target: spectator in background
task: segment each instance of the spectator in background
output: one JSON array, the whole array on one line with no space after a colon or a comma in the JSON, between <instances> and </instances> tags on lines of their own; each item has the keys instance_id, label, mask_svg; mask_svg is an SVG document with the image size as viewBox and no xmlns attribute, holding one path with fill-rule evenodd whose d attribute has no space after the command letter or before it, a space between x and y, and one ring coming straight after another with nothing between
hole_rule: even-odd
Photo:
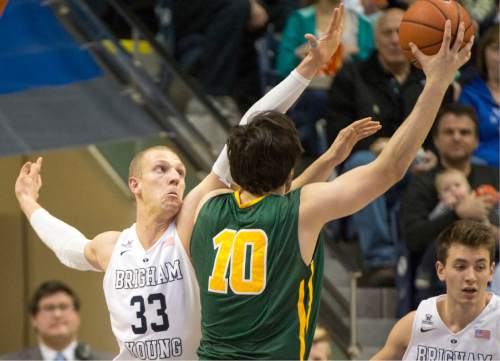
<instances>
[{"instance_id":1,"label":"spectator in background","mask_svg":"<svg viewBox=\"0 0 500 361\"><path fill-rule=\"evenodd\" d=\"M80 318L79 314L80 302L78 296L66 285L58 281L47 281L40 285L34 294L29 307L32 325L37 337L38 345L18 352L2 356L2 359L13 360L109 360L113 357L109 354L95 352L90 346L77 340Z\"/></svg>"},{"instance_id":2,"label":"spectator in background","mask_svg":"<svg viewBox=\"0 0 500 361\"><path fill-rule=\"evenodd\" d=\"M499 193L491 186L487 185L483 185L473 191L464 173L457 169L453 168L448 168L437 173L435 179L435 187L440 201L429 216L429 219L435 219L446 213L453 212L460 202L471 196L482 196L486 195L491 196L491 202L493 205L491 212L481 221L486 224L492 223L498 226L498 207Z\"/></svg>"},{"instance_id":3,"label":"spectator in background","mask_svg":"<svg viewBox=\"0 0 500 361\"><path fill-rule=\"evenodd\" d=\"M490 185L498 191L498 186L499 179L498 170L492 167L471 163L472 156L478 144L478 130L477 117L472 109L459 104L449 104L443 108L437 118L433 131L433 140L439 156L440 162L436 168L418 175L414 176L406 191L402 206L402 232L410 253L410 261L413 269L422 263L421 269L428 272L432 270L434 261L433 253L429 256L423 257L427 250L432 253L433 243L441 231L456 220L461 219L475 220L480 222L486 218L497 202L489 195L483 195L477 196L470 194L458 202L453 210L434 217L429 216L439 202L438 195L435 187L436 175L444 169L455 169L465 174L469 183L472 188L477 188L482 185ZM429 292L433 293L439 291L434 288L436 284L436 279L430 281L431 285L422 285L418 299L430 296ZM489 225L498 237L498 228L494 225ZM423 264L423 259L428 260ZM431 287L424 290L425 286Z\"/></svg>"},{"instance_id":4,"label":"spectator in background","mask_svg":"<svg viewBox=\"0 0 500 361\"><path fill-rule=\"evenodd\" d=\"M233 97L238 82L239 62L239 57L242 50L242 43L247 31L252 31L263 28L267 24L268 18L267 12L257 0L192 0L188 1L172 0L160 0L156 8L160 25L160 33L166 42L170 37L176 58L182 65L183 59L189 66L188 71L199 80L203 89L220 108L231 115L238 116ZM193 48L198 52L193 54ZM186 51L192 52L186 55Z\"/></svg>"},{"instance_id":5,"label":"spectator in background","mask_svg":"<svg viewBox=\"0 0 500 361\"><path fill-rule=\"evenodd\" d=\"M299 101L290 111L290 116L296 124L306 154L315 157L323 153L327 146L325 137L320 135L317 130L317 121L324 119L328 100L327 90L335 74L340 68L344 60L352 56L359 54L366 58L373 48L372 24L351 9L345 9L344 31L342 37L342 42L337 51L332 57L330 61L313 80ZM285 28L282 34L277 59L276 67L279 74L284 76L297 66L308 52L309 44L304 36L309 33L314 34L318 37L325 32L328 20L334 8L339 5L340 0L313 0L311 4L295 11L289 17Z\"/></svg>"},{"instance_id":6,"label":"spectator in background","mask_svg":"<svg viewBox=\"0 0 500 361\"><path fill-rule=\"evenodd\" d=\"M491 166L499 168L500 138L500 81L499 66L500 62L499 25L498 24L489 28L481 38L478 48L477 57L477 65L479 73L471 82L465 85L460 95L459 102L473 107L478 115L479 123L479 145L474 155Z\"/></svg>"},{"instance_id":7,"label":"spectator in background","mask_svg":"<svg viewBox=\"0 0 500 361\"><path fill-rule=\"evenodd\" d=\"M472 17L475 22L479 25L480 34L482 34L485 29L491 25L495 17L498 16L498 0L458 0L469 13Z\"/></svg>"},{"instance_id":8,"label":"spectator in background","mask_svg":"<svg viewBox=\"0 0 500 361\"><path fill-rule=\"evenodd\" d=\"M375 27L375 45L377 50L367 60L348 63L339 71L332 82L327 113L327 131L328 139L333 139L340 129L355 119L370 116L381 122L382 128L377 137L372 137L357 144L355 153L345 162L343 171L347 171L361 165L368 164L376 158L389 138L410 112L423 88L425 75L419 70L411 66L400 48L398 30L404 11L400 8L389 8L382 13ZM392 285L395 274L394 268L396 259L394 241L391 237L388 219L391 208L398 203L400 188L405 184L401 182L388 193L378 198L360 211L351 216L347 221L347 239L358 237L367 278L362 280L365 285ZM436 163L435 156L429 151L423 155L421 164L412 167L412 171L421 171L429 169ZM449 89L445 98L444 103L452 101L452 93Z\"/></svg>"},{"instance_id":9,"label":"spectator in background","mask_svg":"<svg viewBox=\"0 0 500 361\"><path fill-rule=\"evenodd\" d=\"M239 119L238 112L244 112L262 96L257 57L254 42L264 31L268 23L272 21L276 31L280 31L288 14L299 5L299 0L192 0L188 1L178 0L157 0L156 11L159 22L159 38L172 47L177 60L191 74L200 81L202 88L224 115Z\"/></svg>"}]
</instances>

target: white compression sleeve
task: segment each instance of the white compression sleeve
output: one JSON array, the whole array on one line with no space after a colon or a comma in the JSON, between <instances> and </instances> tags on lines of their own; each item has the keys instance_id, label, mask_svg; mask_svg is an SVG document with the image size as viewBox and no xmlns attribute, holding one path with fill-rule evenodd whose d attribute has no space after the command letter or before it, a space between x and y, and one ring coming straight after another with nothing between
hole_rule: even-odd
<instances>
[{"instance_id":1,"label":"white compression sleeve","mask_svg":"<svg viewBox=\"0 0 500 361\"><path fill-rule=\"evenodd\" d=\"M84 253L84 249L89 240L80 232L75 228L65 223L48 213L45 209L41 208L32 213L30 220L31 225L44 244L52 250L63 264L71 268L84 271L90 270L97 271L86 259Z\"/></svg>"},{"instance_id":2,"label":"white compression sleeve","mask_svg":"<svg viewBox=\"0 0 500 361\"><path fill-rule=\"evenodd\" d=\"M259 112L270 110L275 110L284 113L293 105L310 83L310 80L306 79L294 69L289 75L249 109L242 118L239 124L244 125L248 123L252 116ZM212 171L224 184L229 187L232 181L230 173L229 160L227 154L227 146L224 147L213 166Z\"/></svg>"}]
</instances>

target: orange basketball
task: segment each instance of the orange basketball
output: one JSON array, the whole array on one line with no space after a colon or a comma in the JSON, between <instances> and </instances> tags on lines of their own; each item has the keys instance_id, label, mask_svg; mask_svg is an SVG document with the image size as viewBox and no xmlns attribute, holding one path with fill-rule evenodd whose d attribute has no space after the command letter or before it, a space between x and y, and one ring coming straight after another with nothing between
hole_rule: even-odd
<instances>
[{"instance_id":1,"label":"orange basketball","mask_svg":"<svg viewBox=\"0 0 500 361\"><path fill-rule=\"evenodd\" d=\"M466 10L455 0L417 0L404 14L399 30L400 44L405 55L415 66L420 67L420 65L411 52L409 45L410 42L414 43L425 55L432 55L438 52L442 42L446 20L451 20L452 40L453 45L460 22L463 21L465 25L465 30L463 46L475 32L475 28L470 16Z\"/></svg>"}]
</instances>

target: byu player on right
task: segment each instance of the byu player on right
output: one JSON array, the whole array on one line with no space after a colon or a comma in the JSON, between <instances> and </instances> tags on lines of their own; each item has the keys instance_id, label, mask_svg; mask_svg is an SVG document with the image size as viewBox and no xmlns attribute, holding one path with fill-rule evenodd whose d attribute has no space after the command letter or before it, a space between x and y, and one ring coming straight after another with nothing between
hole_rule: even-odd
<instances>
[{"instance_id":1,"label":"byu player on right","mask_svg":"<svg viewBox=\"0 0 500 361\"><path fill-rule=\"evenodd\" d=\"M422 301L416 311L411 312L398 321L390 333L383 349L373 356L372 360L481 360L485 361L500 360L500 297L487 291L488 282L491 281L494 270L495 238L489 227L474 221L462 220L456 222L443 231L438 238L436 270L440 280L446 283L446 294Z\"/></svg>"}]
</instances>

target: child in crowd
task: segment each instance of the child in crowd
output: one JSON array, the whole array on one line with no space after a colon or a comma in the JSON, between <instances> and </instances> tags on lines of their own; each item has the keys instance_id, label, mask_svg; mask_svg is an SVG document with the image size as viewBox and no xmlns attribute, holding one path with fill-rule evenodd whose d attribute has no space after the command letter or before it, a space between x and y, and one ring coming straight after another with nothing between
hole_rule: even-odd
<instances>
[{"instance_id":1,"label":"child in crowd","mask_svg":"<svg viewBox=\"0 0 500 361\"><path fill-rule=\"evenodd\" d=\"M446 169L441 171L436 175L435 184L440 202L429 215L429 219L434 219L443 214L454 210L460 201L472 193L478 196L488 195L490 198L493 206L488 218L484 218L483 222L498 225L499 221L498 203L499 199L499 194L493 187L489 186L483 185L472 191L469 183L465 175L460 171L456 169Z\"/></svg>"}]
</instances>

